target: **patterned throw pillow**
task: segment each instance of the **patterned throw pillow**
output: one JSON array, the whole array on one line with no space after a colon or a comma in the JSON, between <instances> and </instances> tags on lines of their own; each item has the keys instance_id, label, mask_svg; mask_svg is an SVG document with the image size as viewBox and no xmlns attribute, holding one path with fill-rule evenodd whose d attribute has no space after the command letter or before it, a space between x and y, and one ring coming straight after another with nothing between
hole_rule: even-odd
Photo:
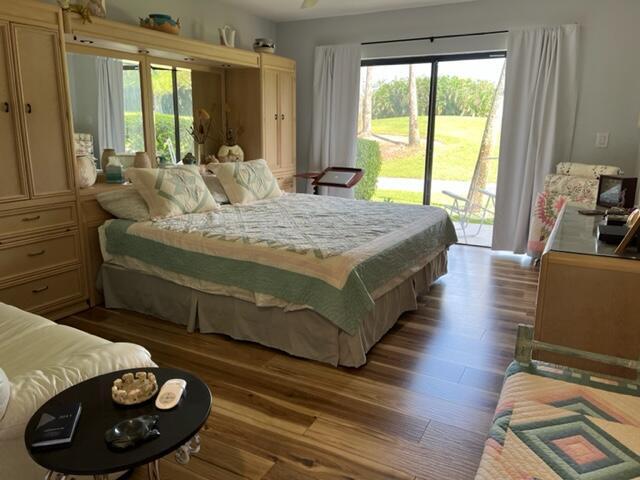
<instances>
[{"instance_id":1,"label":"patterned throw pillow","mask_svg":"<svg viewBox=\"0 0 640 480\"><path fill-rule=\"evenodd\" d=\"M210 166L220 181L228 197L232 204L245 204L260 200L280 197L282 193L275 178L269 168L265 160L260 159L244 162L223 163Z\"/></svg>"},{"instance_id":2,"label":"patterned throw pillow","mask_svg":"<svg viewBox=\"0 0 640 480\"><path fill-rule=\"evenodd\" d=\"M96 196L97 200L102 208L117 218L138 221L146 221L150 220L150 213L145 201L135 188L123 186L115 190L101 193Z\"/></svg>"},{"instance_id":3,"label":"patterned throw pillow","mask_svg":"<svg viewBox=\"0 0 640 480\"><path fill-rule=\"evenodd\" d=\"M152 220L191 213L197 213L215 210L218 206L201 177L198 167L193 165L170 168L146 168L142 169L134 168L127 169L126 175L147 204Z\"/></svg>"}]
</instances>

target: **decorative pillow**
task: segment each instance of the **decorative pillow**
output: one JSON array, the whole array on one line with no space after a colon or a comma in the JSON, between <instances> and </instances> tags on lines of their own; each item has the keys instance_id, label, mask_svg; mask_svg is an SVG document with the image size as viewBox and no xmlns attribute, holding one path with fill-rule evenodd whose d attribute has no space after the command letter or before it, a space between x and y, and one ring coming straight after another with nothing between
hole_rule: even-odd
<instances>
[{"instance_id":1,"label":"decorative pillow","mask_svg":"<svg viewBox=\"0 0 640 480\"><path fill-rule=\"evenodd\" d=\"M215 175L208 173L202 175L204 181L206 185L213 197L216 202L220 204L229 204L230 202L228 197L219 179Z\"/></svg>"},{"instance_id":2,"label":"decorative pillow","mask_svg":"<svg viewBox=\"0 0 640 480\"><path fill-rule=\"evenodd\" d=\"M566 175L584 177L599 179L600 175L610 175L612 176L619 175L623 172L619 167L604 165L597 165L569 162L560 162L556 168L556 173L559 175Z\"/></svg>"},{"instance_id":3,"label":"decorative pillow","mask_svg":"<svg viewBox=\"0 0 640 480\"><path fill-rule=\"evenodd\" d=\"M560 212L569 199L563 195L546 192L538 193L534 207L531 220L527 251L529 255L535 258L540 257L543 252L549 237Z\"/></svg>"},{"instance_id":4,"label":"decorative pillow","mask_svg":"<svg viewBox=\"0 0 640 480\"><path fill-rule=\"evenodd\" d=\"M151 219L157 219L192 213L208 212L216 209L217 205L202 178L197 165L182 165L171 168L137 168L127 169L126 174L129 179L145 201L149 209Z\"/></svg>"},{"instance_id":5,"label":"decorative pillow","mask_svg":"<svg viewBox=\"0 0 640 480\"><path fill-rule=\"evenodd\" d=\"M210 166L213 171L220 181L232 204L245 204L260 200L280 197L282 193L275 178L269 168L265 160L261 159L244 162L223 163Z\"/></svg>"},{"instance_id":6,"label":"decorative pillow","mask_svg":"<svg viewBox=\"0 0 640 480\"><path fill-rule=\"evenodd\" d=\"M102 208L117 218L138 221L147 221L151 218L149 210L145 201L135 188L129 187L123 187L116 190L98 194L96 198Z\"/></svg>"},{"instance_id":7,"label":"decorative pillow","mask_svg":"<svg viewBox=\"0 0 640 480\"><path fill-rule=\"evenodd\" d=\"M2 420L7 409L11 393L10 389L11 385L4 371L0 367L0 420Z\"/></svg>"}]
</instances>

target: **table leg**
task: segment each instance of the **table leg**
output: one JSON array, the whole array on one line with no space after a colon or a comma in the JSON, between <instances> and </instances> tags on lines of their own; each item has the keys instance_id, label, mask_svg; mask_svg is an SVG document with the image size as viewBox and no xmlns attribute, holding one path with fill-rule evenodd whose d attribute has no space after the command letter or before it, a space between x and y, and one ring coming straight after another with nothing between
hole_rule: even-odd
<instances>
[{"instance_id":1,"label":"table leg","mask_svg":"<svg viewBox=\"0 0 640 480\"><path fill-rule=\"evenodd\" d=\"M156 460L153 462L148 464L147 466L148 472L148 476L149 480L160 480L159 466L159 462L160 461Z\"/></svg>"},{"instance_id":2,"label":"table leg","mask_svg":"<svg viewBox=\"0 0 640 480\"><path fill-rule=\"evenodd\" d=\"M196 434L189 442L179 448L176 452L176 461L180 464L184 465L190 462L191 455L199 453L201 445L199 434Z\"/></svg>"},{"instance_id":3,"label":"table leg","mask_svg":"<svg viewBox=\"0 0 640 480\"><path fill-rule=\"evenodd\" d=\"M45 480L66 480L66 475L51 471L48 471L45 476Z\"/></svg>"}]
</instances>

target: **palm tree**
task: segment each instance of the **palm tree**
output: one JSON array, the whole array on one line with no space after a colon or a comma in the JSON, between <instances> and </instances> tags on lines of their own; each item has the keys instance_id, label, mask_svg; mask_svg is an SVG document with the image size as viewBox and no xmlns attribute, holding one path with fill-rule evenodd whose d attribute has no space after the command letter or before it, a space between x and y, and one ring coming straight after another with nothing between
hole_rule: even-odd
<instances>
[{"instance_id":1,"label":"palm tree","mask_svg":"<svg viewBox=\"0 0 640 480\"><path fill-rule=\"evenodd\" d=\"M372 132L371 126L372 118L373 91L372 78L372 72L373 68L367 65L366 70L364 92L362 100L362 127L360 133L361 136L370 136Z\"/></svg>"},{"instance_id":2,"label":"palm tree","mask_svg":"<svg viewBox=\"0 0 640 480\"><path fill-rule=\"evenodd\" d=\"M415 77L414 67L411 63L409 66L409 146L415 146L420 144L420 136L418 118L418 100L416 76Z\"/></svg>"}]
</instances>

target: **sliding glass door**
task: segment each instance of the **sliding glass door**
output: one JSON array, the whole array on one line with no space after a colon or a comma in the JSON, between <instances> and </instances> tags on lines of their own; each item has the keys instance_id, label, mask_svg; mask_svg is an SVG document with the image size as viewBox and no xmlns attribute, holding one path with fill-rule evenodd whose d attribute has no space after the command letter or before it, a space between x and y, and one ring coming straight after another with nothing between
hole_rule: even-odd
<instances>
[{"instance_id":1,"label":"sliding glass door","mask_svg":"<svg viewBox=\"0 0 640 480\"><path fill-rule=\"evenodd\" d=\"M369 200L416 204L431 204L446 208L455 222L461 243L489 246L491 241L503 96L505 55L500 53L363 61L359 126L359 161L370 168L372 164L368 157L380 153L381 165L375 191L370 192Z\"/></svg>"}]
</instances>

